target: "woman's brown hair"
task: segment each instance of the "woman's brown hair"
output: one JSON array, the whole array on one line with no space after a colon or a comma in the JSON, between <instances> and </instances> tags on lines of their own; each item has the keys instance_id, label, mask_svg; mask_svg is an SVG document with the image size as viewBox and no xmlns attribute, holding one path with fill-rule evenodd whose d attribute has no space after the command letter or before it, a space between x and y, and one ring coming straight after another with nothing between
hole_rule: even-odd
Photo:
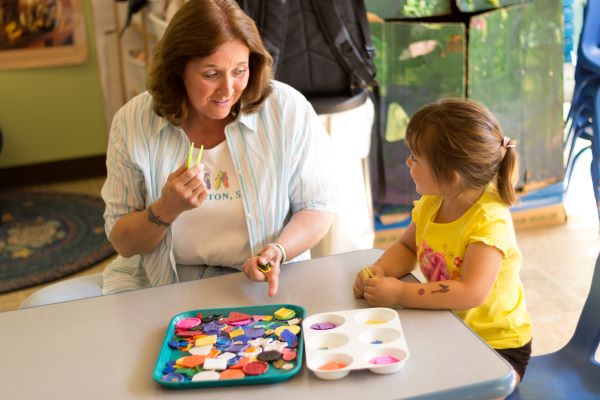
<instances>
[{"instance_id":1,"label":"woman's brown hair","mask_svg":"<svg viewBox=\"0 0 600 400\"><path fill-rule=\"evenodd\" d=\"M270 85L272 58L264 46L254 22L242 11L234 0L189 0L177 11L154 50L148 78L148 89L153 98L154 111L160 116L165 118L175 125L180 125L189 113L190 105L182 77L185 67L190 60L212 55L220 45L231 40L241 40L250 49L249 64L250 74L248 84L234 110L242 112L253 112L259 109L273 89Z\"/></svg>"},{"instance_id":2,"label":"woman's brown hair","mask_svg":"<svg viewBox=\"0 0 600 400\"><path fill-rule=\"evenodd\" d=\"M411 118L407 128L406 139L411 150L415 155L425 157L430 164L434 175L440 183L451 181L453 172L458 173L466 184L473 188L481 189L494 180L500 197L508 206L518 202L513 180L517 168L518 156L514 142L504 138L499 122L484 105L471 100L459 98L444 98L421 109Z\"/></svg>"}]
</instances>

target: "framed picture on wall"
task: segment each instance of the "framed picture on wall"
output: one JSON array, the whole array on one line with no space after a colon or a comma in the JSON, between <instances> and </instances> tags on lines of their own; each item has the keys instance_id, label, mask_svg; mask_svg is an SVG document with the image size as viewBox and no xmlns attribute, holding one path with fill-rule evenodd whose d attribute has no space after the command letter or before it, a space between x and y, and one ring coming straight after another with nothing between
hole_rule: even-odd
<instances>
[{"instance_id":1,"label":"framed picture on wall","mask_svg":"<svg viewBox=\"0 0 600 400\"><path fill-rule=\"evenodd\" d=\"M88 58L85 29L85 22L82 0L0 0L0 70L45 67L85 63Z\"/></svg>"}]
</instances>

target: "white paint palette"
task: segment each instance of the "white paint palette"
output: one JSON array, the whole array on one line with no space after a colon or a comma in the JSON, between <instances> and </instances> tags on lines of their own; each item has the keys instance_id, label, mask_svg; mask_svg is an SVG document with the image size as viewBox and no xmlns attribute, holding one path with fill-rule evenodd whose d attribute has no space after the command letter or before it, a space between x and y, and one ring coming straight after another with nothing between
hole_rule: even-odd
<instances>
[{"instance_id":1,"label":"white paint palette","mask_svg":"<svg viewBox=\"0 0 600 400\"><path fill-rule=\"evenodd\" d=\"M302 323L305 342L307 365L319 378L327 380L339 379L347 376L352 370L369 369L372 373L383 374L393 373L400 370L409 358L409 353L408 349L398 314L395 310L388 308L371 308L331 312L316 314L306 318Z\"/></svg>"}]
</instances>

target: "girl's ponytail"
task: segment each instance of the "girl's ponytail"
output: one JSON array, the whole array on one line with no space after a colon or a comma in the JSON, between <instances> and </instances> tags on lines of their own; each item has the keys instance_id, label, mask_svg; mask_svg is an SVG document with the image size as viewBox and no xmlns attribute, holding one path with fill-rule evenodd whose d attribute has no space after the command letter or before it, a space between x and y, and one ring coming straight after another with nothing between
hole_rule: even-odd
<instances>
[{"instance_id":1,"label":"girl's ponytail","mask_svg":"<svg viewBox=\"0 0 600 400\"><path fill-rule=\"evenodd\" d=\"M507 137L504 137L501 145L502 147L501 151L503 155L496 178L497 191L501 199L510 206L518 202L518 198L514 186L516 177L515 172L517 169L517 163L518 157L516 147L516 143Z\"/></svg>"}]
</instances>

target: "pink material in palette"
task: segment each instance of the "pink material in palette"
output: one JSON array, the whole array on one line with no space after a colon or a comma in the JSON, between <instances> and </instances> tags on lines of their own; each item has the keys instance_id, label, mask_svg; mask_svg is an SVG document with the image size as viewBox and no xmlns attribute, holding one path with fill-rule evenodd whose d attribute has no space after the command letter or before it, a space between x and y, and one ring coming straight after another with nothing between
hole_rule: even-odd
<instances>
[{"instance_id":1,"label":"pink material in palette","mask_svg":"<svg viewBox=\"0 0 600 400\"><path fill-rule=\"evenodd\" d=\"M387 365L396 363L400 361L401 360L397 358L392 356L377 356L372 358L368 361L372 364L383 365Z\"/></svg>"}]
</instances>

